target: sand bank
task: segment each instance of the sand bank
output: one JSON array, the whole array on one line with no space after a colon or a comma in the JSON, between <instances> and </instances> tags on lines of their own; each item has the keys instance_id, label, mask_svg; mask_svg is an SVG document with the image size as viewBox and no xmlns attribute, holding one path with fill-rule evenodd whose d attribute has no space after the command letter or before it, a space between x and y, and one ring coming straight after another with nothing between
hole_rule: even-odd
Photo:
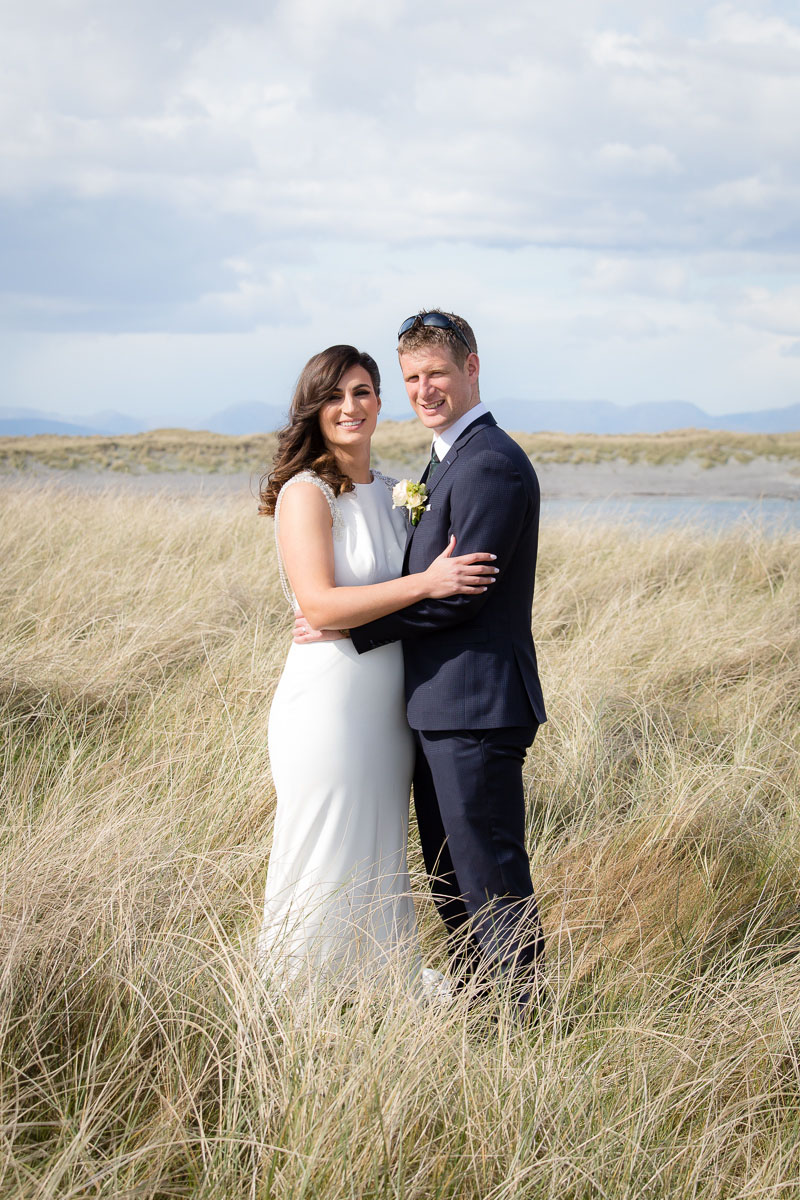
<instances>
[{"instance_id":1,"label":"sand bank","mask_svg":"<svg viewBox=\"0 0 800 1200\"><path fill-rule=\"evenodd\" d=\"M800 501L800 462L793 459L754 458L746 462L731 461L708 467L688 456L681 461L658 465L617 459L592 463L535 462L544 498L600 500L657 497L695 498L699 500L773 498ZM47 484L97 491L112 489L142 494L164 490L175 493L213 495L257 495L261 464L254 464L252 472L221 473L182 470L138 473L89 469L55 470L38 466L25 471L10 471L0 474L0 487L26 482L33 487ZM397 477L416 476L421 468L379 459L377 465L385 472Z\"/></svg>"},{"instance_id":2,"label":"sand bank","mask_svg":"<svg viewBox=\"0 0 800 1200\"><path fill-rule=\"evenodd\" d=\"M662 496L709 500L774 498L800 501L800 463L787 459L779 460L759 458L743 463L737 461L706 467L695 459L688 457L680 462L656 465L615 460L597 463L536 463L543 495L555 499L619 499Z\"/></svg>"}]
</instances>

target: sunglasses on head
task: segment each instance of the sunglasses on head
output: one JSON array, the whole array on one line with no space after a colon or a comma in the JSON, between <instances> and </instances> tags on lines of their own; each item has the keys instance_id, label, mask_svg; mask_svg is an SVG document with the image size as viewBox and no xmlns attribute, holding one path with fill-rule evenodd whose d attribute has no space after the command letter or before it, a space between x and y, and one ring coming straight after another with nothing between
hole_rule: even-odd
<instances>
[{"instance_id":1,"label":"sunglasses on head","mask_svg":"<svg viewBox=\"0 0 800 1200\"><path fill-rule=\"evenodd\" d=\"M407 332L419 322L422 326L447 329L453 332L463 343L470 353L474 353L465 335L452 320L443 313L431 312L420 315L415 315L408 318L402 323L398 332L398 340Z\"/></svg>"}]
</instances>

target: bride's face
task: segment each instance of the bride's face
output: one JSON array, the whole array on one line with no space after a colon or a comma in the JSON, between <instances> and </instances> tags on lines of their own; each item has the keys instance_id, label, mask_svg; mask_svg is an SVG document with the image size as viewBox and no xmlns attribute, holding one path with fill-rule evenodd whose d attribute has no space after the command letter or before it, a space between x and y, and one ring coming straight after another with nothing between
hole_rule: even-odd
<instances>
[{"instance_id":1,"label":"bride's face","mask_svg":"<svg viewBox=\"0 0 800 1200\"><path fill-rule=\"evenodd\" d=\"M320 429L327 445L335 453L337 449L354 450L366 441L368 445L375 430L381 401L375 392L369 373L362 366L354 366L343 374L331 399L325 402L319 412Z\"/></svg>"}]
</instances>

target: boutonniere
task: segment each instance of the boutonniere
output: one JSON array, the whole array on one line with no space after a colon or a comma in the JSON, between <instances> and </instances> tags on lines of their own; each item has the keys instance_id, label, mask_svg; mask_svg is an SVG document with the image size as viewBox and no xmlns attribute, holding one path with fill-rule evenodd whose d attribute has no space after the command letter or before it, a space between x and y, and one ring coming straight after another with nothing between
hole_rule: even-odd
<instances>
[{"instance_id":1,"label":"boutonniere","mask_svg":"<svg viewBox=\"0 0 800 1200\"><path fill-rule=\"evenodd\" d=\"M416 525L419 521L423 512L426 508L425 502L427 498L427 488L424 483L420 483L407 479L403 479L394 486L392 493L393 508L406 508L411 524Z\"/></svg>"}]
</instances>

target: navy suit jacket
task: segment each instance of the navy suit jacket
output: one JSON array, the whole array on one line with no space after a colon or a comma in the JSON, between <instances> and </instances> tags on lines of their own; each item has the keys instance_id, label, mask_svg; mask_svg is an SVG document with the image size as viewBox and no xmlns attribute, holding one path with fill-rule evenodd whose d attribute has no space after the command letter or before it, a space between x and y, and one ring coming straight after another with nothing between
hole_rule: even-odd
<instances>
[{"instance_id":1,"label":"navy suit jacket","mask_svg":"<svg viewBox=\"0 0 800 1200\"><path fill-rule=\"evenodd\" d=\"M351 639L359 654L400 638L403 642L408 720L412 728L424 730L482 729L525 725L546 720L531 629L531 614L537 553L540 493L536 473L523 449L498 427L490 413L468 426L441 462L428 486L428 506L417 526L409 526L402 574L424 571L456 534L456 555L486 550L497 555L498 579L484 593L425 600L351 630Z\"/></svg>"}]
</instances>

